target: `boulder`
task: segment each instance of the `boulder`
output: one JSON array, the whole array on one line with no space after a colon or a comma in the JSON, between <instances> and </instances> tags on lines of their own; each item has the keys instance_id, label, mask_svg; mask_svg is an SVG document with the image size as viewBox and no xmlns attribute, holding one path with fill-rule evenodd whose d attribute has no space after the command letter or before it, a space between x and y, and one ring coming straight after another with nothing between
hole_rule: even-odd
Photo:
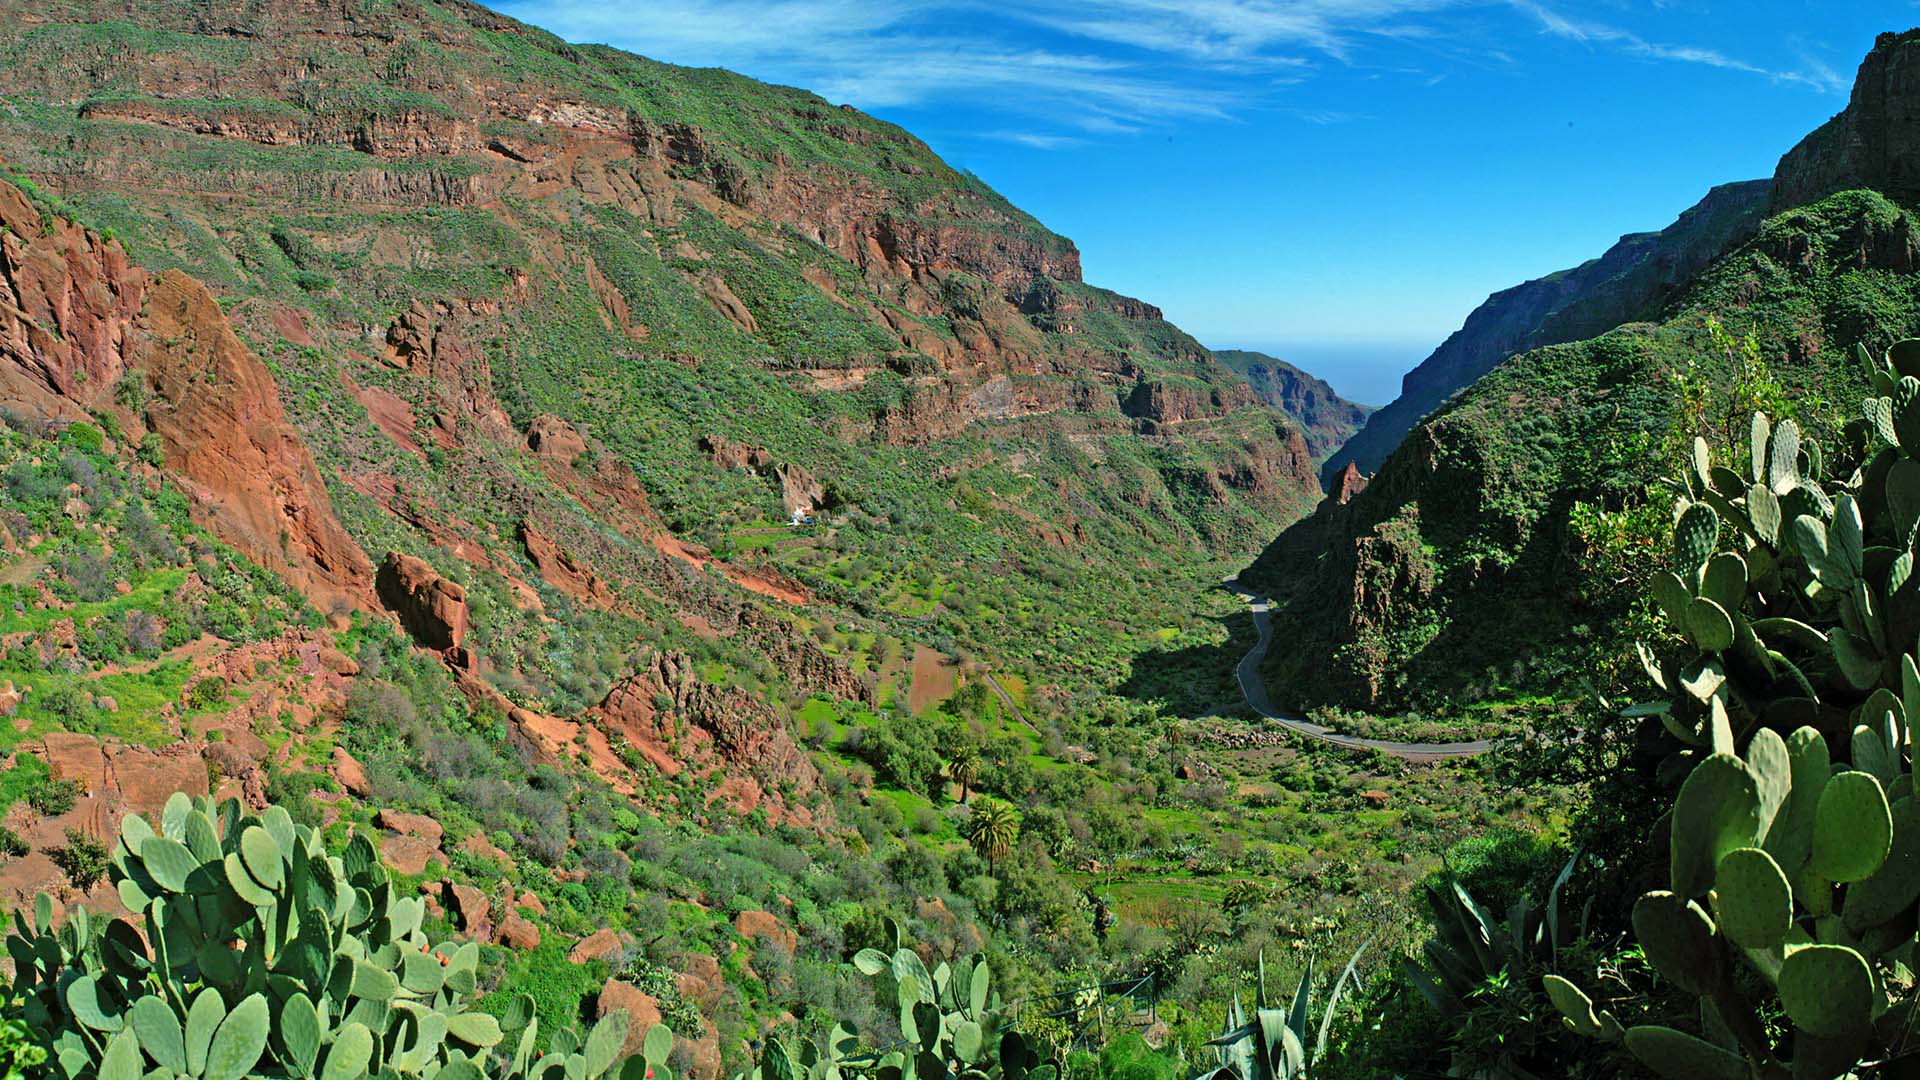
<instances>
[{"instance_id":1,"label":"boulder","mask_svg":"<svg viewBox=\"0 0 1920 1080\"><path fill-rule=\"evenodd\" d=\"M427 872L431 864L437 862L445 866L445 860L437 846L417 836L399 835L385 838L380 845L383 860L390 869L404 876L418 876Z\"/></svg>"},{"instance_id":2,"label":"boulder","mask_svg":"<svg viewBox=\"0 0 1920 1080\"><path fill-rule=\"evenodd\" d=\"M427 815L403 812L390 809L381 809L376 816L375 823L380 827L398 833L419 837L437 848L444 834L444 828L439 821Z\"/></svg>"},{"instance_id":3,"label":"boulder","mask_svg":"<svg viewBox=\"0 0 1920 1080\"><path fill-rule=\"evenodd\" d=\"M566 421L550 414L542 414L534 419L529 428L527 436L527 446L538 455L571 467L587 448L584 439L573 426Z\"/></svg>"},{"instance_id":4,"label":"boulder","mask_svg":"<svg viewBox=\"0 0 1920 1080\"><path fill-rule=\"evenodd\" d=\"M750 910L739 912L734 921L734 928L742 937L751 940L765 938L774 942L791 954L797 946L797 935L782 924L776 915L765 911Z\"/></svg>"},{"instance_id":5,"label":"boulder","mask_svg":"<svg viewBox=\"0 0 1920 1080\"><path fill-rule=\"evenodd\" d=\"M358 798L368 798L371 793L370 780L363 766L345 748L336 746L333 750L330 768L331 773L345 791Z\"/></svg>"},{"instance_id":6,"label":"boulder","mask_svg":"<svg viewBox=\"0 0 1920 1080\"><path fill-rule=\"evenodd\" d=\"M688 1074L691 1080L717 1080L721 1076L722 1058L717 1028L711 1020L702 1017L702 1033L697 1037L688 1037L684 1040L690 1055Z\"/></svg>"},{"instance_id":7,"label":"boulder","mask_svg":"<svg viewBox=\"0 0 1920 1080\"><path fill-rule=\"evenodd\" d=\"M578 965L596 959L609 960L623 948L624 944L619 934L610 928L602 928L579 942L569 953L569 962Z\"/></svg>"},{"instance_id":8,"label":"boulder","mask_svg":"<svg viewBox=\"0 0 1920 1080\"><path fill-rule=\"evenodd\" d=\"M493 843L485 833L476 831L464 839L459 845L461 849L471 854L498 864L501 868L510 868L513 864L512 858L503 850Z\"/></svg>"},{"instance_id":9,"label":"boulder","mask_svg":"<svg viewBox=\"0 0 1920 1080\"><path fill-rule=\"evenodd\" d=\"M495 941L500 945L517 950L528 951L538 948L542 938L537 927L523 916L513 912L500 920L495 933Z\"/></svg>"},{"instance_id":10,"label":"boulder","mask_svg":"<svg viewBox=\"0 0 1920 1080\"><path fill-rule=\"evenodd\" d=\"M405 628L422 646L438 650L460 647L468 627L469 613L463 586L442 577L423 560L395 551L389 551L375 578L376 590L383 604L397 615Z\"/></svg>"},{"instance_id":11,"label":"boulder","mask_svg":"<svg viewBox=\"0 0 1920 1080\"><path fill-rule=\"evenodd\" d=\"M204 759L185 744L175 744L159 750L125 745L112 745L106 752L118 812L131 812L157 819L167 800L177 791L191 796L209 794L209 778Z\"/></svg>"},{"instance_id":12,"label":"boulder","mask_svg":"<svg viewBox=\"0 0 1920 1080\"><path fill-rule=\"evenodd\" d=\"M329 647L322 647L318 653L319 663L327 670L337 675L351 677L359 674L360 666L356 661L337 650Z\"/></svg>"},{"instance_id":13,"label":"boulder","mask_svg":"<svg viewBox=\"0 0 1920 1080\"><path fill-rule=\"evenodd\" d=\"M647 1031L662 1021L662 1015L656 999L630 983L616 979L608 982L597 997L596 1019L605 1017L618 1010L626 1010L630 1026L620 1052L622 1059L640 1053Z\"/></svg>"},{"instance_id":14,"label":"boulder","mask_svg":"<svg viewBox=\"0 0 1920 1080\"><path fill-rule=\"evenodd\" d=\"M725 985L718 960L710 954L700 953L686 956L683 961L684 969L676 975L676 987L682 996L695 1003L705 1010L713 1009L724 995Z\"/></svg>"},{"instance_id":15,"label":"boulder","mask_svg":"<svg viewBox=\"0 0 1920 1080\"><path fill-rule=\"evenodd\" d=\"M449 912L457 918L460 929L471 938L478 940L490 940L494 933L494 926L490 916L490 906L484 891L472 886L449 881L442 884L442 896Z\"/></svg>"}]
</instances>

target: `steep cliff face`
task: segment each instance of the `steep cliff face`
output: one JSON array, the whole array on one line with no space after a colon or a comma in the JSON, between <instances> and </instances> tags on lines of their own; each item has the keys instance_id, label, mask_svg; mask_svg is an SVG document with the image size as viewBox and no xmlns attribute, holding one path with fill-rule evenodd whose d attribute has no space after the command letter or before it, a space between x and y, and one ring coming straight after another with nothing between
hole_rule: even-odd
<instances>
[{"instance_id":1,"label":"steep cliff face","mask_svg":"<svg viewBox=\"0 0 1920 1080\"><path fill-rule=\"evenodd\" d=\"M1329 384L1291 364L1259 352L1240 350L1213 350L1216 357L1246 380L1261 401L1283 412L1298 425L1316 461L1324 461L1358 431L1374 409L1343 399Z\"/></svg>"},{"instance_id":2,"label":"steep cliff face","mask_svg":"<svg viewBox=\"0 0 1920 1080\"><path fill-rule=\"evenodd\" d=\"M1708 325L1717 321L1740 340L1751 334L1802 423L1818 433L1846 417L1833 411L1856 396L1861 375L1849 352L1856 341L1875 349L1920 332L1920 295L1913 290L1920 238L1914 214L1876 193L1855 191L1779 214L1684 289L1661 322L1628 324L1597 338L1525 352L1502 364L1417 426L1363 488L1349 482L1309 518L1282 533L1242 577L1275 597L1288 648L1272 653L1269 674L1278 699L1298 705L1325 700L1378 708L1577 691L1587 672L1579 666L1578 642L1622 616L1623 597L1612 582L1585 576L1582 539L1569 523L1575 502L1612 511L1662 499L1658 485L1694 432L1673 433L1684 379L1726 386L1734 381L1736 360ZM1717 418L1701 435L1729 440Z\"/></svg>"},{"instance_id":3,"label":"steep cliff face","mask_svg":"<svg viewBox=\"0 0 1920 1080\"><path fill-rule=\"evenodd\" d=\"M1803 205L1838 191L1859 188L1875 189L1902 203L1920 202L1920 31L1881 34L1859 68L1847 107L1784 154L1777 168L1770 202L1775 211Z\"/></svg>"},{"instance_id":4,"label":"steep cliff face","mask_svg":"<svg viewBox=\"0 0 1920 1080\"><path fill-rule=\"evenodd\" d=\"M1848 108L1785 154L1772 181L1723 186L1663 233L1628 238L1597 262L1497 295L1413 374L1401 400L1382 410L1322 471L1341 469L1341 494L1280 535L1243 576L1274 595L1294 648L1274 651L1269 672L1280 697L1384 706L1426 699L1574 688L1586 673L1566 667L1572 641L1620 617L1622 598L1610 584L1581 577L1582 542L1568 524L1575 502L1610 511L1645 504L1650 486L1669 473L1680 378L1725 386L1735 381L1735 363L1707 323L1756 339L1761 360L1786 389L1787 405L1812 432L1836 426L1861 377L1848 352L1856 342L1876 349L1920 332L1920 226L1911 207L1920 194L1920 145L1912 133L1920 103L1920 30L1882 35L1861 65ZM1371 456L1383 462L1363 488L1351 468ZM1483 363L1497 364L1455 395L1453 391ZM1521 655L1540 659L1525 671L1514 664ZM1411 423L1405 439L1385 437Z\"/></svg>"},{"instance_id":5,"label":"steep cliff face","mask_svg":"<svg viewBox=\"0 0 1920 1080\"><path fill-rule=\"evenodd\" d=\"M1596 260L1491 295L1437 350L1404 377L1401 395L1369 416L1363 428L1325 462L1320 473L1329 483L1350 462L1371 474L1419 422L1457 392L1517 353L1597 335L1624 323L1656 317L1675 291L1731 246L1753 234L1767 205L1768 180L1719 185L1660 232L1627 235Z\"/></svg>"},{"instance_id":6,"label":"steep cliff face","mask_svg":"<svg viewBox=\"0 0 1920 1080\"><path fill-rule=\"evenodd\" d=\"M102 409L114 413L132 440L153 434L165 466L194 498L195 511L220 537L258 562L281 572L323 610L340 612L367 603L372 568L336 518L312 457L285 418L274 379L259 359L241 343L215 300L198 280L174 270L155 275L131 264L121 246L60 217L40 214L16 187L0 181L0 406L57 420L78 420Z\"/></svg>"}]
</instances>

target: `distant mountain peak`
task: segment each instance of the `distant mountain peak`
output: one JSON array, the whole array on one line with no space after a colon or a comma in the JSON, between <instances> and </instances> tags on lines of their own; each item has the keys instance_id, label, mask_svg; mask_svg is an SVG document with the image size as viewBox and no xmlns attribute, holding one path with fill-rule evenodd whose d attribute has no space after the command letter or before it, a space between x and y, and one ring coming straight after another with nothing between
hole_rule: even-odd
<instances>
[{"instance_id":1,"label":"distant mountain peak","mask_svg":"<svg viewBox=\"0 0 1920 1080\"><path fill-rule=\"evenodd\" d=\"M1920 202L1920 30L1920 27L1902 32L1881 34L1859 66L1847 107L1798 143L1782 157L1775 173L1771 212L1808 204L1835 192L1859 188L1874 189L1901 203Z\"/></svg>"},{"instance_id":2,"label":"distant mountain peak","mask_svg":"<svg viewBox=\"0 0 1920 1080\"><path fill-rule=\"evenodd\" d=\"M1627 322L1654 318L1676 289L1729 248L1754 234L1767 201L1768 180L1719 184L1662 231L1627 234L1598 258L1492 294L1430 355L1404 377L1401 396L1370 415L1364 428L1322 464L1322 484L1330 487L1345 464L1355 462L1363 473L1374 472L1418 423L1457 393L1514 355L1536 348L1589 338Z\"/></svg>"},{"instance_id":3,"label":"distant mountain peak","mask_svg":"<svg viewBox=\"0 0 1920 1080\"><path fill-rule=\"evenodd\" d=\"M1252 350L1216 349L1213 355L1246 380L1260 400L1286 414L1300 426L1315 460L1324 461L1364 424L1373 407L1356 404L1339 395L1327 382L1286 361Z\"/></svg>"}]
</instances>

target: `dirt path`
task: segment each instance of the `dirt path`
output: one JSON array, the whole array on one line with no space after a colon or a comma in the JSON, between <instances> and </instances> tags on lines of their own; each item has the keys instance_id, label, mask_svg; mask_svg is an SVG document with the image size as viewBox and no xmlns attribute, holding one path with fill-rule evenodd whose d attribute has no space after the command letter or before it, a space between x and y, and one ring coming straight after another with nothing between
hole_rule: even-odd
<instances>
[{"instance_id":1,"label":"dirt path","mask_svg":"<svg viewBox=\"0 0 1920 1080\"><path fill-rule=\"evenodd\" d=\"M981 676L996 694L1014 718L1037 738L1042 738L1041 733L1033 724L1013 697L990 672L983 672Z\"/></svg>"},{"instance_id":2,"label":"dirt path","mask_svg":"<svg viewBox=\"0 0 1920 1080\"><path fill-rule=\"evenodd\" d=\"M1391 756L1413 761L1429 761L1477 755L1493 749L1498 743L1494 740L1477 740L1448 743L1429 743L1371 739L1341 733L1298 716L1281 712L1274 705L1259 672L1273 638L1270 603L1244 588L1233 578L1224 583L1229 590L1249 601L1258 636L1257 641L1236 666L1235 672L1242 693L1248 705L1261 715L1311 739L1347 749L1380 751Z\"/></svg>"}]
</instances>

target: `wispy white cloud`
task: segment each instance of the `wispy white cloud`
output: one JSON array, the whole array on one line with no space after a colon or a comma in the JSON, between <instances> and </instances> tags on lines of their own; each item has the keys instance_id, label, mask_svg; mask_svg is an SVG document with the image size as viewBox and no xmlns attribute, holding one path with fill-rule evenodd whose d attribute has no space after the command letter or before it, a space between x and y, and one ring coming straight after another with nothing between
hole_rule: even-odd
<instances>
[{"instance_id":1,"label":"wispy white cloud","mask_svg":"<svg viewBox=\"0 0 1920 1080\"><path fill-rule=\"evenodd\" d=\"M1773 81L1802 84L1825 93L1844 91L1851 84L1829 66L1804 56L1800 67L1781 69L1770 68L1732 57L1716 49L1654 41L1632 31L1608 24L1565 15L1536 0L1512 0L1513 6L1536 20L1543 32L1553 36L1595 46L1616 48L1626 52L1658 60L1695 64L1764 77Z\"/></svg>"},{"instance_id":2,"label":"wispy white cloud","mask_svg":"<svg viewBox=\"0 0 1920 1080\"><path fill-rule=\"evenodd\" d=\"M1081 137L1026 131L990 131L981 133L981 137L997 141L1017 144L1040 150L1054 150L1083 144L1086 140Z\"/></svg>"},{"instance_id":3,"label":"wispy white cloud","mask_svg":"<svg viewBox=\"0 0 1920 1080\"><path fill-rule=\"evenodd\" d=\"M1771 70L1709 48L1659 41L1610 24L1564 14L1548 0L1051 0L1045 5L997 0L654 0L640 10L591 0L506 0L507 10L573 40L606 42L685 65L726 67L759 77L808 87L831 99L872 109L944 103L1003 117L1003 125L976 136L1049 150L1094 137L1132 134L1171 123L1232 118L1259 107L1321 124L1350 118L1336 107L1293 105L1285 92L1329 66L1357 67L1430 86L1458 64L1516 64L1504 35L1487 31L1487 19L1453 18L1473 9L1511 26L1514 12L1549 36L1663 61L1696 64L1831 91L1845 84L1830 68L1810 59L1790 70ZM1426 56L1414 67L1390 64L1381 54L1395 44Z\"/></svg>"}]
</instances>

